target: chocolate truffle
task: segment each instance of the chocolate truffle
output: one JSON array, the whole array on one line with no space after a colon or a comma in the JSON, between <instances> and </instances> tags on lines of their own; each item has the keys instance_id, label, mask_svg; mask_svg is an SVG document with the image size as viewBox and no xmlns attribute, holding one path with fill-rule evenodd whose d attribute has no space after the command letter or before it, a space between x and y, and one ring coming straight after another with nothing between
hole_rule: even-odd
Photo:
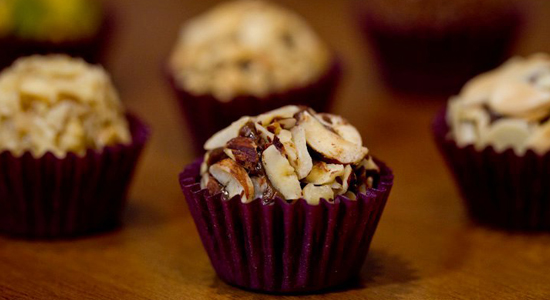
<instances>
[{"instance_id":1,"label":"chocolate truffle","mask_svg":"<svg viewBox=\"0 0 550 300\"><path fill-rule=\"evenodd\" d=\"M318 113L304 106L289 105L253 117L244 116L212 136L204 145L206 152L204 157L187 166L180 176L181 187L209 258L219 277L230 284L253 290L279 293L320 291L342 284L357 276L360 271L393 183L393 173L384 163L371 156L358 131L342 117L326 113Z\"/></svg>"}]
</instances>

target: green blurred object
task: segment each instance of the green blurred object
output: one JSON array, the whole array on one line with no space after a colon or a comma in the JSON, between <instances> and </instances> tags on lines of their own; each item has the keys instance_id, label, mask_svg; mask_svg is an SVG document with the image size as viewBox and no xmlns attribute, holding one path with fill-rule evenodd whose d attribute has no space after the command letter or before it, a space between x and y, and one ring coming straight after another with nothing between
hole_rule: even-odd
<instances>
[{"instance_id":1,"label":"green blurred object","mask_svg":"<svg viewBox=\"0 0 550 300\"><path fill-rule=\"evenodd\" d=\"M92 36L98 31L102 20L102 14L101 3L96 0L0 0L0 35L7 36L12 36L22 39L29 39L43 41L50 41L54 42L76 40Z\"/></svg>"}]
</instances>

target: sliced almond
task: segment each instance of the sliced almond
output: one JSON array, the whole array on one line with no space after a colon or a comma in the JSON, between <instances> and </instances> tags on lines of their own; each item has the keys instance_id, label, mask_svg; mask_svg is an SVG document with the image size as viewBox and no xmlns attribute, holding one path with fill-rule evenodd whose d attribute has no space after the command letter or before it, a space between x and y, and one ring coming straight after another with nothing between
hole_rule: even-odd
<instances>
[{"instance_id":1,"label":"sliced almond","mask_svg":"<svg viewBox=\"0 0 550 300\"><path fill-rule=\"evenodd\" d=\"M208 170L208 163L207 165L208 158L210 154L210 152L206 152L203 162L201 164L200 169L200 173L201 175L205 174Z\"/></svg>"},{"instance_id":2,"label":"sliced almond","mask_svg":"<svg viewBox=\"0 0 550 300\"><path fill-rule=\"evenodd\" d=\"M207 173L206 173L201 176L201 178L200 185L201 189L205 189L209 180L210 175Z\"/></svg>"},{"instance_id":3,"label":"sliced almond","mask_svg":"<svg viewBox=\"0 0 550 300\"><path fill-rule=\"evenodd\" d=\"M289 129L293 128L296 124L296 119L294 118L284 118L286 119L281 119L277 122L281 125L281 127L288 130Z\"/></svg>"},{"instance_id":4,"label":"sliced almond","mask_svg":"<svg viewBox=\"0 0 550 300\"><path fill-rule=\"evenodd\" d=\"M361 162L359 166L353 174L351 174L349 181L355 181L362 184L357 191L364 192L368 186L368 188L373 187L375 181L375 177L380 173L380 167L376 165L373 159L369 156Z\"/></svg>"},{"instance_id":5,"label":"sliced almond","mask_svg":"<svg viewBox=\"0 0 550 300\"><path fill-rule=\"evenodd\" d=\"M262 176L254 176L250 178L253 183L255 195L254 193L254 199L262 198L264 193L267 189L267 181L266 177Z\"/></svg>"},{"instance_id":6,"label":"sliced almond","mask_svg":"<svg viewBox=\"0 0 550 300\"><path fill-rule=\"evenodd\" d=\"M295 146L293 141L292 140L292 135L290 131L282 129L280 132L277 136L279 140L279 142L283 145L284 153L292 166L294 167L294 163L296 162L298 158L298 154Z\"/></svg>"},{"instance_id":7,"label":"sliced almond","mask_svg":"<svg viewBox=\"0 0 550 300\"><path fill-rule=\"evenodd\" d=\"M528 138L526 142L526 146L530 149L532 149L540 155L544 155L550 148L550 122L547 122L542 125L538 127L534 130L532 135Z\"/></svg>"},{"instance_id":8,"label":"sliced almond","mask_svg":"<svg viewBox=\"0 0 550 300\"><path fill-rule=\"evenodd\" d=\"M274 199L274 197L278 195L277 191L271 186L269 182L265 176L252 176L251 179L253 183L255 192L254 199Z\"/></svg>"},{"instance_id":9,"label":"sliced almond","mask_svg":"<svg viewBox=\"0 0 550 300\"><path fill-rule=\"evenodd\" d=\"M334 198L334 193L332 189L328 186L325 185L321 186L317 186L313 184L309 183L311 184L306 185L303 190L304 200L305 198L309 205L317 205L320 203L320 199L323 198L327 200L330 200Z\"/></svg>"},{"instance_id":10,"label":"sliced almond","mask_svg":"<svg viewBox=\"0 0 550 300\"><path fill-rule=\"evenodd\" d=\"M336 190L338 195L346 193L349 187L351 175L352 175L353 167L352 169L351 165L346 165L345 169L344 170L344 174L341 176L342 180L341 188Z\"/></svg>"},{"instance_id":11,"label":"sliced almond","mask_svg":"<svg viewBox=\"0 0 550 300\"><path fill-rule=\"evenodd\" d=\"M295 114L301 110L299 106L293 105L287 105L289 106L284 106L280 108L267 112L256 117L257 120L261 125L266 126L272 122L275 118L284 119L293 117L294 115Z\"/></svg>"},{"instance_id":12,"label":"sliced almond","mask_svg":"<svg viewBox=\"0 0 550 300\"><path fill-rule=\"evenodd\" d=\"M304 112L299 115L298 124L304 128L306 137L307 144L313 149L329 160L343 164L357 163L363 159L368 153L368 148L358 145L344 139L337 134L331 131L326 128L308 112Z\"/></svg>"},{"instance_id":13,"label":"sliced almond","mask_svg":"<svg viewBox=\"0 0 550 300\"><path fill-rule=\"evenodd\" d=\"M282 194L285 199L297 199L301 197L302 193L300 183L292 167L289 162L281 152L273 145L271 145L262 152L262 162L267 176L274 188Z\"/></svg>"},{"instance_id":14,"label":"sliced almond","mask_svg":"<svg viewBox=\"0 0 550 300\"><path fill-rule=\"evenodd\" d=\"M460 102L458 98L453 98L449 103L447 115L447 120L451 125L453 138L457 143L461 147L476 143L479 139L479 134L490 126L490 117L481 106L476 106L472 107Z\"/></svg>"},{"instance_id":15,"label":"sliced almond","mask_svg":"<svg viewBox=\"0 0 550 300\"><path fill-rule=\"evenodd\" d=\"M226 158L227 158L227 156L224 152L224 148L219 147L221 148L216 148L212 150L206 152L203 162L201 165L201 174L203 174L208 171L209 166L217 162Z\"/></svg>"},{"instance_id":16,"label":"sliced almond","mask_svg":"<svg viewBox=\"0 0 550 300\"><path fill-rule=\"evenodd\" d=\"M254 192L254 187L252 182L245 169L230 158L226 158L210 166L209 171L212 176L222 185L229 198L233 197L240 194L242 203L247 203L253 200Z\"/></svg>"},{"instance_id":17,"label":"sliced almond","mask_svg":"<svg viewBox=\"0 0 550 300\"><path fill-rule=\"evenodd\" d=\"M290 131L283 129L282 129L277 136L278 136L279 140L284 144L285 143L292 142L292 135Z\"/></svg>"},{"instance_id":18,"label":"sliced almond","mask_svg":"<svg viewBox=\"0 0 550 300\"><path fill-rule=\"evenodd\" d=\"M287 130L282 130L278 136L279 140L283 145L284 152L289 162L294 169L297 175L300 180L304 178L308 175L311 170L312 166L312 160L307 150L307 147L305 139L305 134L303 128L299 127L292 128L292 132Z\"/></svg>"},{"instance_id":19,"label":"sliced almond","mask_svg":"<svg viewBox=\"0 0 550 300\"><path fill-rule=\"evenodd\" d=\"M335 115L327 113L317 113L317 119L326 126L330 126L339 136L348 141L358 145L362 145L362 139L360 134L357 129L353 126L345 119L340 116Z\"/></svg>"},{"instance_id":20,"label":"sliced almond","mask_svg":"<svg viewBox=\"0 0 550 300\"><path fill-rule=\"evenodd\" d=\"M306 177L310 172L313 166L312 158L309 153L307 147L305 131L302 126L296 126L291 129L292 139L297 154L297 158L295 161L291 161L292 166L294 167L297 174L300 180Z\"/></svg>"},{"instance_id":21,"label":"sliced almond","mask_svg":"<svg viewBox=\"0 0 550 300\"><path fill-rule=\"evenodd\" d=\"M504 80L496 84L495 88L488 100L488 105L497 113L504 115L522 116L527 117L532 114L538 118L544 116L550 107L550 94L547 90L534 88L528 80ZM521 102L517 100L521 98Z\"/></svg>"},{"instance_id":22,"label":"sliced almond","mask_svg":"<svg viewBox=\"0 0 550 300\"><path fill-rule=\"evenodd\" d=\"M327 184L333 182L338 177L344 175L344 166L340 164L328 164L319 160L318 162L314 163L311 170L305 179L305 182L314 184L319 185Z\"/></svg>"},{"instance_id":23,"label":"sliced almond","mask_svg":"<svg viewBox=\"0 0 550 300\"><path fill-rule=\"evenodd\" d=\"M212 150L220 147L224 147L227 142L232 139L238 136L240 130L247 122L251 120L251 117L245 116L234 122L228 127L216 133L210 138L206 142L204 145L204 150Z\"/></svg>"},{"instance_id":24,"label":"sliced almond","mask_svg":"<svg viewBox=\"0 0 550 300\"><path fill-rule=\"evenodd\" d=\"M223 150L226 155L231 159L235 161L236 161L235 155L233 154L231 149L225 148Z\"/></svg>"},{"instance_id":25,"label":"sliced almond","mask_svg":"<svg viewBox=\"0 0 550 300\"><path fill-rule=\"evenodd\" d=\"M361 146L362 144L362 140L361 136L355 127L349 124L340 124L342 125L337 125L332 128L336 131L337 135L338 134L344 139L357 145Z\"/></svg>"},{"instance_id":26,"label":"sliced almond","mask_svg":"<svg viewBox=\"0 0 550 300\"><path fill-rule=\"evenodd\" d=\"M376 172L380 172L380 168L378 166L374 161L372 157L373 156L368 156L368 157L364 159L361 163L362 166L367 170L375 170Z\"/></svg>"},{"instance_id":27,"label":"sliced almond","mask_svg":"<svg viewBox=\"0 0 550 300\"><path fill-rule=\"evenodd\" d=\"M272 142L275 136L273 133L269 132L266 128L261 125L257 123L255 123L255 127L257 132L262 139L267 142L270 143Z\"/></svg>"},{"instance_id":28,"label":"sliced almond","mask_svg":"<svg viewBox=\"0 0 550 300\"><path fill-rule=\"evenodd\" d=\"M454 129L454 138L457 143L460 147L464 147L473 144L475 144L478 139L479 134L479 130L478 126L474 123L470 122L460 122Z\"/></svg>"},{"instance_id":29,"label":"sliced almond","mask_svg":"<svg viewBox=\"0 0 550 300\"><path fill-rule=\"evenodd\" d=\"M339 183L335 181L326 185L329 186L334 190L338 190L342 189L342 184Z\"/></svg>"},{"instance_id":30,"label":"sliced almond","mask_svg":"<svg viewBox=\"0 0 550 300\"><path fill-rule=\"evenodd\" d=\"M531 129L529 125L525 120L515 119L502 119L494 122L481 136L483 145L492 145L496 151L503 151L509 148L514 148L519 153L523 153L526 149L526 143L531 133Z\"/></svg>"}]
</instances>

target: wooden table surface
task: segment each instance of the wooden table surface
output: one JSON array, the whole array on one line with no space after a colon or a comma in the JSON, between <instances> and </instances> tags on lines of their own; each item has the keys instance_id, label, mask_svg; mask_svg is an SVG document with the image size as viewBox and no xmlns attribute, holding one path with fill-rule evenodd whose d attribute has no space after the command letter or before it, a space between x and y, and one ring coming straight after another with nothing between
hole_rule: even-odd
<instances>
[{"instance_id":1,"label":"wooden table surface","mask_svg":"<svg viewBox=\"0 0 550 300\"><path fill-rule=\"evenodd\" d=\"M355 25L348 1L331 0L289 1L284 3L303 14L326 40L341 54L346 63L346 73L339 92L335 112L343 115L359 128L368 147L393 168L396 176L395 185L373 241L359 286L323 294L301 297L310 299L550 299L550 234L520 235L482 228L469 222L451 177L432 141L429 126L431 119L445 101L390 93L381 85L369 51ZM273 299L292 299L296 296L272 296L246 292L227 285L217 278L203 249L177 182L177 173L195 157L175 101L160 71L160 66L173 44L180 22L210 6L216 1L166 0L112 0L111 5L116 9L118 29L110 50L106 66L112 73L126 105L146 119L154 131L133 183L122 228L113 232L69 241L39 242L0 238L0 299ZM549 31L550 1L534 1L524 34L514 51L520 54L550 50Z\"/></svg>"}]
</instances>

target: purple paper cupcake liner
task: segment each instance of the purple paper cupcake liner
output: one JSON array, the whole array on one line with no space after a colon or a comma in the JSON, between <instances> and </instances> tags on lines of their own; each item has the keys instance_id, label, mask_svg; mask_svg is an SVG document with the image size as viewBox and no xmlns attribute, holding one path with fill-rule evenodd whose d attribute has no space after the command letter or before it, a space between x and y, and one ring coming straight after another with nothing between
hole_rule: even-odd
<instances>
[{"instance_id":1,"label":"purple paper cupcake liner","mask_svg":"<svg viewBox=\"0 0 550 300\"><path fill-rule=\"evenodd\" d=\"M298 293L319 291L343 284L358 275L365 259L373 236L393 184L393 175L390 169L377 160L382 176L378 189L369 189L366 194L359 194L356 202L339 195L332 204L323 200L316 206L307 204L305 200L301 199L291 204L279 198L267 206L258 200L244 205L237 196L225 201L220 194L211 196L207 190L201 189L198 181L201 158L187 167L180 175L180 183L204 247L218 276L229 284L251 290L275 293Z\"/></svg>"},{"instance_id":2,"label":"purple paper cupcake liner","mask_svg":"<svg viewBox=\"0 0 550 300\"><path fill-rule=\"evenodd\" d=\"M447 138L449 128L445 118L446 110L441 110L434 120L432 128L436 143L456 181L469 213L473 220L479 223L494 227L512 230L527 231L550 230L550 167L550 152L542 156L530 150L520 157L511 149L498 153L490 146L480 150L476 150L473 145L460 147L452 140Z\"/></svg>"},{"instance_id":3,"label":"purple paper cupcake liner","mask_svg":"<svg viewBox=\"0 0 550 300\"><path fill-rule=\"evenodd\" d=\"M91 36L74 40L57 42L28 39L23 39L12 36L0 37L0 70L11 65L17 58L37 54L41 55L62 53L75 57L79 57L93 64L99 63L103 60L104 50L112 37L115 18L112 9L104 8L104 14L102 22L97 32Z\"/></svg>"},{"instance_id":4,"label":"purple paper cupcake liner","mask_svg":"<svg viewBox=\"0 0 550 300\"><path fill-rule=\"evenodd\" d=\"M293 89L283 93L275 94L262 98L251 96L239 96L227 102L221 102L211 95L194 95L179 87L170 71L166 71L169 82L176 95L182 113L187 122L188 127L193 137L194 148L197 154L203 154L203 143L216 132L226 127L241 117L247 115L253 116L290 104L299 104L308 106L318 111L329 111L342 71L342 63L335 58L328 71L315 82L304 87Z\"/></svg>"},{"instance_id":5,"label":"purple paper cupcake liner","mask_svg":"<svg viewBox=\"0 0 550 300\"><path fill-rule=\"evenodd\" d=\"M8 151L0 152L0 232L8 235L26 238L65 238L112 229L119 225L129 185L140 154L149 136L149 128L134 116L127 115L132 136L132 144L105 147L102 151L88 150L83 157L69 152L65 158L58 158L49 152L39 158L34 158L29 151L18 157Z\"/></svg>"},{"instance_id":6,"label":"purple paper cupcake liner","mask_svg":"<svg viewBox=\"0 0 550 300\"><path fill-rule=\"evenodd\" d=\"M466 23L452 26L443 26L443 24L417 24L412 22L407 26L396 26L388 25L386 21L374 11L363 8L361 4L356 4L355 10L359 25L365 37L369 42L374 52L377 64L383 79L390 88L400 91L427 94L449 94L458 92L465 82L476 75L494 68L501 64L505 59L519 32L522 22L522 16L519 9L510 9L497 16L494 12L491 21L481 20L475 24Z\"/></svg>"}]
</instances>

